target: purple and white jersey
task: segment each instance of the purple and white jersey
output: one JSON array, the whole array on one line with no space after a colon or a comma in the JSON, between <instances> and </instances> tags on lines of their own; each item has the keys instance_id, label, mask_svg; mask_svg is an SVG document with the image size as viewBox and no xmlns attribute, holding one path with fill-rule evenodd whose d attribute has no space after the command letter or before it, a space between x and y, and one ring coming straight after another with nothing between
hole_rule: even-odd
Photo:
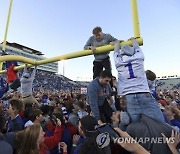
<instances>
[{"instance_id":1,"label":"purple and white jersey","mask_svg":"<svg viewBox=\"0 0 180 154\"><path fill-rule=\"evenodd\" d=\"M150 92L148 85L146 76L144 68L144 55L141 49L137 43L135 41L137 40L133 40L133 46L134 48L132 56L128 56L123 53L123 56L121 53L118 48L119 44L117 42L114 52L114 56L115 66L118 72L118 95L123 96L127 94L142 92ZM129 50L128 53L129 55Z\"/></svg>"}]
</instances>

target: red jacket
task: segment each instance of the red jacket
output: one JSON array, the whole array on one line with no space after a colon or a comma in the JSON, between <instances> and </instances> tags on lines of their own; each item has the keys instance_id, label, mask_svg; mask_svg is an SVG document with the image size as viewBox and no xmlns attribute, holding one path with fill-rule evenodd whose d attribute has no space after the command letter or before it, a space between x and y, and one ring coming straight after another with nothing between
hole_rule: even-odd
<instances>
[{"instance_id":1,"label":"red jacket","mask_svg":"<svg viewBox=\"0 0 180 154\"><path fill-rule=\"evenodd\" d=\"M58 144L61 139L62 134L62 130L61 127L57 126L56 126L53 136L48 137L44 137L44 141L42 145L40 147L40 154L46 154L50 153L50 150L54 149Z\"/></svg>"},{"instance_id":2,"label":"red jacket","mask_svg":"<svg viewBox=\"0 0 180 154\"><path fill-rule=\"evenodd\" d=\"M78 131L76 127L74 127L74 125L68 122L67 121L66 126L63 126L61 126L61 131L63 132L65 128L66 127L68 128L71 138L73 138L73 134L74 136L77 132ZM55 126L51 120L48 124L48 129L52 134L53 130L54 132Z\"/></svg>"},{"instance_id":3,"label":"red jacket","mask_svg":"<svg viewBox=\"0 0 180 154\"><path fill-rule=\"evenodd\" d=\"M7 79L8 83L10 83L14 81L18 78L17 73L18 72L14 71L14 65L13 63L11 67L10 65L10 67L7 71Z\"/></svg>"}]
</instances>

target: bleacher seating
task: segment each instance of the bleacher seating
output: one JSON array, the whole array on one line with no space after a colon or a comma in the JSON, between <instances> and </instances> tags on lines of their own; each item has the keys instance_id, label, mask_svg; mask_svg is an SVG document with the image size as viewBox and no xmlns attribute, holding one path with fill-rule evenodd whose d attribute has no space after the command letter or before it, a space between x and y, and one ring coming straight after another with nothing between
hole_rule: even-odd
<instances>
[{"instance_id":1,"label":"bleacher seating","mask_svg":"<svg viewBox=\"0 0 180 154\"><path fill-rule=\"evenodd\" d=\"M166 79L161 79L157 80L158 89L162 89L160 90L167 89L180 89L180 78L168 78Z\"/></svg>"}]
</instances>

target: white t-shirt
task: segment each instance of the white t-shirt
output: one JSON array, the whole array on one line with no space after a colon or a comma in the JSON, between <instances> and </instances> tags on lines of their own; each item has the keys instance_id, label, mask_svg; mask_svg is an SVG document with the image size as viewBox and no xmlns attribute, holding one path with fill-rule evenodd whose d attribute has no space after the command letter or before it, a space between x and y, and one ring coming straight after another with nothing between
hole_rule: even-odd
<instances>
[{"instance_id":1,"label":"white t-shirt","mask_svg":"<svg viewBox=\"0 0 180 154\"><path fill-rule=\"evenodd\" d=\"M34 124L31 120L28 120L25 124L24 126L25 128Z\"/></svg>"},{"instance_id":2,"label":"white t-shirt","mask_svg":"<svg viewBox=\"0 0 180 154\"><path fill-rule=\"evenodd\" d=\"M118 95L123 96L127 94L133 93L144 92L150 92L148 85L144 68L144 55L139 47L137 47L134 49L134 53L132 56L122 55L120 54L119 50L114 51L114 56L115 66L118 72Z\"/></svg>"}]
</instances>

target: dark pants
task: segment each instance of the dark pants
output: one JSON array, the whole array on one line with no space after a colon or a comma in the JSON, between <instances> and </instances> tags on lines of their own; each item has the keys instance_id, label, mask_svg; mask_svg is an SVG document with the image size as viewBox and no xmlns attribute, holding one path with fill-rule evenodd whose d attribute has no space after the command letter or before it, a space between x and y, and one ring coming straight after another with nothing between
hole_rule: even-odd
<instances>
[{"instance_id":1,"label":"dark pants","mask_svg":"<svg viewBox=\"0 0 180 154\"><path fill-rule=\"evenodd\" d=\"M99 106L99 108L100 118L103 123L110 123L111 122L111 118L113 110L109 104L105 98L105 100L103 106Z\"/></svg>"},{"instance_id":2,"label":"dark pants","mask_svg":"<svg viewBox=\"0 0 180 154\"><path fill-rule=\"evenodd\" d=\"M17 79L13 81L13 82L9 84L9 87L14 90L18 90L16 89L19 88L21 86L20 79Z\"/></svg>"},{"instance_id":3,"label":"dark pants","mask_svg":"<svg viewBox=\"0 0 180 154\"><path fill-rule=\"evenodd\" d=\"M95 77L99 77L99 76L101 72L101 70L102 72L104 67L106 69L104 70L109 70L111 73L111 64L109 56L102 61L103 62L95 61L93 63L93 79L97 78Z\"/></svg>"}]
</instances>

